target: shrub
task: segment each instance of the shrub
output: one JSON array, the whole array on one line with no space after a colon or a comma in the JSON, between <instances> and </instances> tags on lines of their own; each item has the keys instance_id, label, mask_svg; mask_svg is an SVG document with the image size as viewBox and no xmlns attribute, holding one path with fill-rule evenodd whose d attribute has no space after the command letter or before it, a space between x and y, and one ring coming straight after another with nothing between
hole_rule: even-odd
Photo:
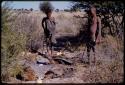
<instances>
[{"instance_id":1,"label":"shrub","mask_svg":"<svg viewBox=\"0 0 125 85\"><path fill-rule=\"evenodd\" d=\"M10 8L10 5L8 3L10 2L5 2L3 6L2 7L2 35L1 39L2 43L1 50L1 57L2 61L1 59L2 64L1 66L2 70L2 74L1 75L3 79L1 80L4 81L8 81L9 79L10 74L8 68L9 70L9 66L11 66L11 65L15 60L16 62L16 57L18 54L19 53L25 50L26 38L26 36L24 34L20 33L17 32L13 30L12 25L13 24L12 21L13 19L13 22L15 17L12 17L13 13ZM3 77L6 76L6 78Z\"/></svg>"}]
</instances>

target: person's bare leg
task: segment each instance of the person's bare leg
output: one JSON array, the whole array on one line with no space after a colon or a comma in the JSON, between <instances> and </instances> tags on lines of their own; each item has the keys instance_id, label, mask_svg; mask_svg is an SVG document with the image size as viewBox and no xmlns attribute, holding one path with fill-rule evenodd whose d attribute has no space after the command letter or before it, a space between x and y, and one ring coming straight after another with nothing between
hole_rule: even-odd
<instances>
[{"instance_id":1,"label":"person's bare leg","mask_svg":"<svg viewBox=\"0 0 125 85\"><path fill-rule=\"evenodd\" d=\"M96 60L95 51L94 53L94 63L93 61L94 65L96 64Z\"/></svg>"},{"instance_id":2,"label":"person's bare leg","mask_svg":"<svg viewBox=\"0 0 125 85\"><path fill-rule=\"evenodd\" d=\"M51 54L53 57L53 46L51 46Z\"/></svg>"},{"instance_id":3,"label":"person's bare leg","mask_svg":"<svg viewBox=\"0 0 125 85\"><path fill-rule=\"evenodd\" d=\"M95 36L97 28L97 24L95 22L97 21L93 21L94 24L91 26L91 35L92 41L96 42L94 41L96 41L96 36Z\"/></svg>"},{"instance_id":4,"label":"person's bare leg","mask_svg":"<svg viewBox=\"0 0 125 85\"><path fill-rule=\"evenodd\" d=\"M52 49L50 46L49 50L49 54L52 58L53 54Z\"/></svg>"},{"instance_id":5,"label":"person's bare leg","mask_svg":"<svg viewBox=\"0 0 125 85\"><path fill-rule=\"evenodd\" d=\"M44 52L44 43L45 41L43 39L43 44L42 51L42 55Z\"/></svg>"},{"instance_id":6,"label":"person's bare leg","mask_svg":"<svg viewBox=\"0 0 125 85\"><path fill-rule=\"evenodd\" d=\"M87 46L87 52L88 62L86 63L90 64L91 60L90 62L90 53L91 49L90 46Z\"/></svg>"},{"instance_id":7,"label":"person's bare leg","mask_svg":"<svg viewBox=\"0 0 125 85\"><path fill-rule=\"evenodd\" d=\"M46 40L46 48L47 54L49 50L48 49L48 37Z\"/></svg>"},{"instance_id":8,"label":"person's bare leg","mask_svg":"<svg viewBox=\"0 0 125 85\"><path fill-rule=\"evenodd\" d=\"M95 33L93 33L92 36L92 41L96 42L95 41Z\"/></svg>"},{"instance_id":9,"label":"person's bare leg","mask_svg":"<svg viewBox=\"0 0 125 85\"><path fill-rule=\"evenodd\" d=\"M50 35L49 42L49 55L52 56L53 56L52 53L52 42L51 37Z\"/></svg>"},{"instance_id":10,"label":"person's bare leg","mask_svg":"<svg viewBox=\"0 0 125 85\"><path fill-rule=\"evenodd\" d=\"M93 56L94 60L93 58L93 63L95 66L96 61L95 50L95 46L93 49Z\"/></svg>"},{"instance_id":11,"label":"person's bare leg","mask_svg":"<svg viewBox=\"0 0 125 85\"><path fill-rule=\"evenodd\" d=\"M50 44L51 56L53 56L53 51L52 46L52 42L51 40Z\"/></svg>"},{"instance_id":12,"label":"person's bare leg","mask_svg":"<svg viewBox=\"0 0 125 85\"><path fill-rule=\"evenodd\" d=\"M50 37L49 42L49 46L48 46L50 50L49 51L49 56L48 54L50 62L51 64L55 64L55 62L52 57L53 57L52 46L52 42Z\"/></svg>"}]
</instances>

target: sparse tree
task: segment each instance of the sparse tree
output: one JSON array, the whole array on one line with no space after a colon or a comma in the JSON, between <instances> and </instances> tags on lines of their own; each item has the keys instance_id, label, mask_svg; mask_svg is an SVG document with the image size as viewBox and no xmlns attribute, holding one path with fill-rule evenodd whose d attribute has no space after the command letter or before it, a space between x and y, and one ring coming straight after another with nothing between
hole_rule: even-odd
<instances>
[{"instance_id":1,"label":"sparse tree","mask_svg":"<svg viewBox=\"0 0 125 85\"><path fill-rule=\"evenodd\" d=\"M30 11L33 11L33 8L30 8Z\"/></svg>"},{"instance_id":2,"label":"sparse tree","mask_svg":"<svg viewBox=\"0 0 125 85\"><path fill-rule=\"evenodd\" d=\"M100 1L74 1L76 2L72 2L71 9L71 10L75 11L79 8L81 9L85 9L85 10L88 14L88 9L91 4L95 5L97 9L97 14L100 15L100 16L102 20L103 27L102 28L102 33L104 29L105 30L106 27L110 28L108 29L110 33L108 33L114 36L115 35L117 36L118 34L123 35L124 28L123 25L124 23L120 21L118 21L118 17L119 17L121 16L123 21L124 17L124 3L121 1L102 1L104 2ZM117 18L117 20L113 19L116 18ZM108 20L111 19L113 20Z\"/></svg>"},{"instance_id":3,"label":"sparse tree","mask_svg":"<svg viewBox=\"0 0 125 85\"><path fill-rule=\"evenodd\" d=\"M59 12L59 9L54 10L57 12Z\"/></svg>"}]
</instances>

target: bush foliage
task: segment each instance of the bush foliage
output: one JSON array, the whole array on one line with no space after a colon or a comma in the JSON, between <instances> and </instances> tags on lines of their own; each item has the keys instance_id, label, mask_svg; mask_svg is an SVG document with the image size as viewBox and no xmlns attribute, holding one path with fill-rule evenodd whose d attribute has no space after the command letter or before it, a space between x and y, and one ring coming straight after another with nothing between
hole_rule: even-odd
<instances>
[{"instance_id":1,"label":"bush foliage","mask_svg":"<svg viewBox=\"0 0 125 85\"><path fill-rule=\"evenodd\" d=\"M12 23L9 23L14 21L16 17L11 17L13 16L13 12L9 9L11 9L10 4L10 2L5 2L2 7L2 26L1 30L2 28L1 32L2 36L1 37L1 61L2 65L1 66L2 70L2 74L1 75L3 79L1 80L6 81L7 79L8 77L9 79L9 75L6 74L9 74L9 68L16 60L16 56L21 52L25 50L26 40L26 36L24 34L20 33L14 31L12 27ZM6 77L3 76L7 75L6 76Z\"/></svg>"}]
</instances>

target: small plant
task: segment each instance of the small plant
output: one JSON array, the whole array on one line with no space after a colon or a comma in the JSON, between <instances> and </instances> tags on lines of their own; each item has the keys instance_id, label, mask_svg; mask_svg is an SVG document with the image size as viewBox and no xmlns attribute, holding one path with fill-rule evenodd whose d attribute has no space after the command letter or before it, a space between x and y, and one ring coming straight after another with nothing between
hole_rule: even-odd
<instances>
[{"instance_id":1,"label":"small plant","mask_svg":"<svg viewBox=\"0 0 125 85\"><path fill-rule=\"evenodd\" d=\"M10 5L6 3L8 3L9 2L5 2L5 3L2 7L2 26L1 30L2 28L1 33L2 34L1 37L2 35L1 40L1 67L2 71L1 78L2 76L2 81L9 81L10 73L9 68L10 70L10 65L11 67L13 63L15 65L16 58L19 53L25 50L26 40L26 36L21 33L20 33L16 31L14 31L14 29L11 24L13 21L14 23L15 17L14 18L14 19L9 18L12 17L12 13L13 14L10 8Z\"/></svg>"}]
</instances>

